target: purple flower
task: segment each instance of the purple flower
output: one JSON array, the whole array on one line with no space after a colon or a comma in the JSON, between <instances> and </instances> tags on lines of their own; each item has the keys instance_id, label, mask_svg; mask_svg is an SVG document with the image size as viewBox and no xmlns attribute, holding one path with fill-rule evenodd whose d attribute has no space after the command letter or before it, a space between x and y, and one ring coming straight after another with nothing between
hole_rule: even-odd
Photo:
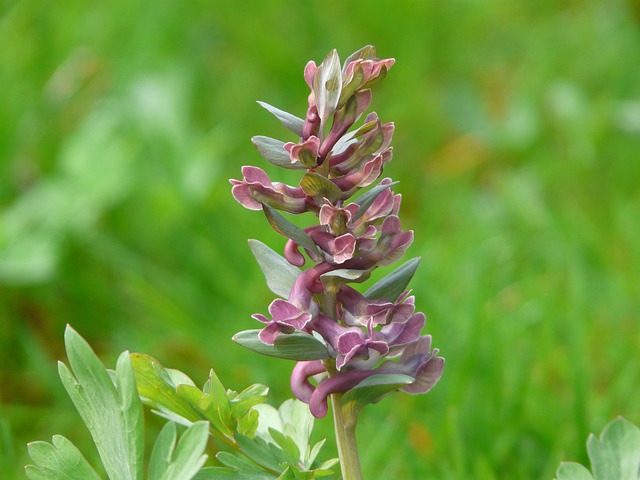
<instances>
[{"instance_id":1,"label":"purple flower","mask_svg":"<svg viewBox=\"0 0 640 480\"><path fill-rule=\"evenodd\" d=\"M339 265L352 258L355 252L357 240L355 236L350 233L346 233L340 236L336 237L326 232L316 230L311 232L311 237L314 241L322 250L325 254L326 260L333 264Z\"/></svg>"},{"instance_id":2,"label":"purple flower","mask_svg":"<svg viewBox=\"0 0 640 480\"><path fill-rule=\"evenodd\" d=\"M325 202L321 208L319 214L319 219L320 225L328 226L328 231L333 235L340 235L344 233L352 217L352 212L347 208L343 208L338 206L334 206L329 200L325 199Z\"/></svg>"},{"instance_id":3,"label":"purple flower","mask_svg":"<svg viewBox=\"0 0 640 480\"><path fill-rule=\"evenodd\" d=\"M413 394L427 393L434 386L441 377L444 367L444 358L436 356L438 352L437 348L431 352L431 344L432 340L430 335L424 335L405 347L398 362L390 361L386 362L378 368L378 373L400 373L408 375L416 379L414 382L401 388L402 391Z\"/></svg>"},{"instance_id":4,"label":"purple flower","mask_svg":"<svg viewBox=\"0 0 640 480\"><path fill-rule=\"evenodd\" d=\"M266 173L261 168L250 166L242 166L243 181L231 179L232 186L232 193L235 199L246 208L252 210L262 210L262 205L266 203L274 208L292 213L301 213L307 210L306 205L306 195L301 188L294 188L278 182L272 183Z\"/></svg>"},{"instance_id":5,"label":"purple flower","mask_svg":"<svg viewBox=\"0 0 640 480\"><path fill-rule=\"evenodd\" d=\"M280 333L292 333L296 330L302 330L312 318L311 314L300 309L291 303L281 299L276 299L269 305L269 312L272 316L272 320L270 320L262 314L255 314L251 317L267 325L260 331L259 338L266 344L273 345L276 338Z\"/></svg>"},{"instance_id":6,"label":"purple flower","mask_svg":"<svg viewBox=\"0 0 640 480\"><path fill-rule=\"evenodd\" d=\"M320 143L319 138L313 135L299 143L288 142L283 146L289 153L292 164L300 163L308 168L315 168L317 165Z\"/></svg>"},{"instance_id":7,"label":"purple flower","mask_svg":"<svg viewBox=\"0 0 640 480\"><path fill-rule=\"evenodd\" d=\"M438 350L431 351L431 336L427 335L419 338L405 347L398 361L387 360L380 367L373 369L354 369L342 371L328 378L324 379L315 387L309 382L309 378L324 371L319 362L299 362L294 371L291 384L293 393L301 400L309 403L312 414L318 418L324 417L328 409L327 402L328 396L334 393L343 393L355 387L368 377L378 374L404 374L414 378L413 382L400 388L404 392L412 394L419 394L428 392L438 381L442 376L445 360L437 356Z\"/></svg>"},{"instance_id":8,"label":"purple flower","mask_svg":"<svg viewBox=\"0 0 640 480\"><path fill-rule=\"evenodd\" d=\"M328 395L350 391L371 375L402 374L414 380L399 389L411 393L424 393L433 387L443 373L444 361L431 346L431 336L420 334L426 323L425 314L416 311L415 298L407 291L392 298L369 298L349 284L366 281L373 269L394 263L402 257L413 241L413 231L403 231L398 214L402 196L393 192L391 178L380 179L383 170L393 156L392 139L395 127L392 122L382 123L375 112L367 114L362 125L352 128L370 106L372 96L371 87L385 76L395 59L377 59L374 47L367 46L354 53L341 65L336 51L332 51L319 66L311 60L305 67L304 78L310 90L305 120L280 111L276 116L300 138L283 144L285 152L275 149L273 163L284 168L307 170L299 188L272 182L263 170L245 165L242 180L231 180L233 196L246 208L260 211L265 204L291 214L311 212L318 220L301 228L280 215L267 215L271 226L287 238L283 253L287 262L301 268L309 258L312 264L305 270L283 268L283 272L264 272L268 276L273 275L282 297L291 284L287 300L275 299L268 308L272 319L258 313L252 316L264 325L258 336L264 344L273 345L277 337L299 331L314 335L318 341L324 341L323 360L303 352L294 357L300 359L291 374L291 388L296 396L309 404L312 414L319 418L326 414ZM260 265L282 266L282 259L269 253ZM359 191L377 183L373 191L366 192L354 202L349 199ZM384 283L372 292L396 291ZM412 275L414 269L401 269L399 275ZM404 277L399 284L406 285L410 278Z\"/></svg>"},{"instance_id":9,"label":"purple flower","mask_svg":"<svg viewBox=\"0 0 640 480\"><path fill-rule=\"evenodd\" d=\"M383 59L385 60L375 59L358 59L351 62L345 68L344 76L346 80L345 83L349 83L350 79L353 78L356 71L361 70L363 75L356 89L365 88L371 84L375 80L382 75L384 76L388 70L392 67L395 62L395 58Z\"/></svg>"},{"instance_id":10,"label":"purple flower","mask_svg":"<svg viewBox=\"0 0 640 480\"><path fill-rule=\"evenodd\" d=\"M343 286L338 293L338 297L343 309L343 317L346 324L351 325L366 325L370 320L374 326L381 325L387 325L391 323L397 323L402 324L407 322L413 314L415 310L414 297L408 297L409 292L405 292L396 303L384 300L372 300L365 297L356 290L347 286Z\"/></svg>"}]
</instances>

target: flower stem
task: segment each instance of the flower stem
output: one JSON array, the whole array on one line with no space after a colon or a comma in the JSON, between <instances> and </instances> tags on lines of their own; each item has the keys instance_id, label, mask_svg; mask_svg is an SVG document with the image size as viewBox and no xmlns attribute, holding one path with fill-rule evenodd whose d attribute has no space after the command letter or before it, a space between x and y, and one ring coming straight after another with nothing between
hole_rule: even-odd
<instances>
[{"instance_id":1,"label":"flower stem","mask_svg":"<svg viewBox=\"0 0 640 480\"><path fill-rule=\"evenodd\" d=\"M356 435L357 413L354 414L352 410L347 411L343 408L342 401L342 393L333 393L331 398L336 438L343 480L362 480L361 467L357 448ZM337 289L335 285L327 285L323 294L322 310L324 314L337 321ZM336 374L335 361L330 360L326 360L325 365L328 375L332 376Z\"/></svg>"},{"instance_id":2,"label":"flower stem","mask_svg":"<svg viewBox=\"0 0 640 480\"><path fill-rule=\"evenodd\" d=\"M343 480L362 480L362 475L356 440L356 430L357 418L352 418L342 407L341 399L343 393L333 393L331 397L334 419L335 432Z\"/></svg>"}]
</instances>

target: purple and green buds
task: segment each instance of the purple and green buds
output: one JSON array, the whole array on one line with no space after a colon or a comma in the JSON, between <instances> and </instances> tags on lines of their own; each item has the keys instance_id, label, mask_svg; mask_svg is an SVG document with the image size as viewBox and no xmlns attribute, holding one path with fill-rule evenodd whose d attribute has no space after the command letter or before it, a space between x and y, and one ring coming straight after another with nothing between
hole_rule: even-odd
<instances>
[{"instance_id":1,"label":"purple and green buds","mask_svg":"<svg viewBox=\"0 0 640 480\"><path fill-rule=\"evenodd\" d=\"M418 259L410 260L362 293L350 284L365 282L375 268L392 264L401 258L413 240L413 232L402 230L399 214L401 196L393 192L394 182L389 178L380 179L385 166L392 158L393 123L382 123L375 113L369 113L360 127L351 129L371 104L371 87L385 77L395 60L376 58L374 47L367 46L352 54L342 66L338 54L334 49L319 66L310 61L305 67L304 78L311 90L304 119L259 102L298 137L287 142L259 136L252 139L262 156L277 167L304 171L297 187L272 182L264 171L251 165L242 168L243 180L231 180L233 197L249 210L262 210L273 228L287 238L283 257L253 240L252 249L273 291L284 298L275 299L269 307L270 319L259 313L252 317L266 325L261 330L240 332L234 339L246 347L264 354L297 360L291 378L291 390L300 399L308 403L314 416L323 417L327 410L327 397L336 392L372 402L393 390L424 394L435 385L443 371L444 361L431 346L431 337L420 333L426 322L424 314L415 311L415 299L406 288L417 267ZM275 210L293 214L310 212L318 218L315 224L300 229ZM353 196L368 186L368 191L351 200ZM308 258L313 264L301 271Z\"/></svg>"}]
</instances>

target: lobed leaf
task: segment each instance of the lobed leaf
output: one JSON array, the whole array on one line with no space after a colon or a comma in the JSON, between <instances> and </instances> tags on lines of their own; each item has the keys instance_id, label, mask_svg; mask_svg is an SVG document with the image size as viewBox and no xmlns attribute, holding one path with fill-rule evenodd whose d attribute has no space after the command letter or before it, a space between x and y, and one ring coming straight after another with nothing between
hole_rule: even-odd
<instances>
[{"instance_id":1,"label":"lobed leaf","mask_svg":"<svg viewBox=\"0 0 640 480\"><path fill-rule=\"evenodd\" d=\"M255 406L265 402L268 398L269 389L267 386L260 384L255 384L248 387L236 396L231 402L231 410L234 418L238 419L246 414Z\"/></svg>"},{"instance_id":2,"label":"lobed leaf","mask_svg":"<svg viewBox=\"0 0 640 480\"><path fill-rule=\"evenodd\" d=\"M278 477L260 470L256 472L245 472L241 473L234 469L222 467L207 467L200 470L192 480L276 480Z\"/></svg>"},{"instance_id":3,"label":"lobed leaf","mask_svg":"<svg viewBox=\"0 0 640 480\"><path fill-rule=\"evenodd\" d=\"M182 435L176 446L177 433L175 423L169 422L165 425L156 440L152 453L149 466L149 479L156 480L189 480L193 478L205 462L207 457L204 453L208 437L209 428L208 422L200 421L191 425Z\"/></svg>"},{"instance_id":4,"label":"lobed leaf","mask_svg":"<svg viewBox=\"0 0 640 480\"><path fill-rule=\"evenodd\" d=\"M291 334L283 334L278 336L273 345L264 344L258 337L260 330L247 330L238 333L232 338L235 342L248 349L267 356L300 361L303 360L315 360L329 358L329 354L324 343L313 336L303 332L297 331Z\"/></svg>"},{"instance_id":5,"label":"lobed leaf","mask_svg":"<svg viewBox=\"0 0 640 480\"><path fill-rule=\"evenodd\" d=\"M128 479L134 480L141 477L143 464L142 460L143 438L142 411L140 401L136 392L134 374L128 359L128 352L123 352L118 360L116 375L117 385L121 391L117 391L108 373L87 342L68 325L65 331L65 345L71 369L59 362L59 373L64 386L91 434L109 478Z\"/></svg>"},{"instance_id":6,"label":"lobed leaf","mask_svg":"<svg viewBox=\"0 0 640 480\"><path fill-rule=\"evenodd\" d=\"M149 355L137 353L132 353L131 358L139 395L156 406L162 407L185 419L188 423L197 421L203 418L193 407L190 403L179 395L176 390L176 386L171 382L171 378L165 369L160 365L158 361Z\"/></svg>"},{"instance_id":7,"label":"lobed leaf","mask_svg":"<svg viewBox=\"0 0 640 480\"><path fill-rule=\"evenodd\" d=\"M617 418L606 425L599 438L591 434L587 441L587 448L593 473L583 466L573 462L562 462L556 472L556 480L636 480L640 479L640 428L622 418Z\"/></svg>"},{"instance_id":8,"label":"lobed leaf","mask_svg":"<svg viewBox=\"0 0 640 480\"><path fill-rule=\"evenodd\" d=\"M621 418L618 418L609 423L602 432L599 439L594 435L590 435L587 444L587 449L591 463L595 480L613 479L627 480L637 480L640 476L640 429L631 423Z\"/></svg>"},{"instance_id":9,"label":"lobed leaf","mask_svg":"<svg viewBox=\"0 0 640 480\"><path fill-rule=\"evenodd\" d=\"M595 480L591 474L587 468L580 464L573 462L564 462L560 464L560 465L556 473L556 480Z\"/></svg>"},{"instance_id":10,"label":"lobed leaf","mask_svg":"<svg viewBox=\"0 0 640 480\"><path fill-rule=\"evenodd\" d=\"M52 437L52 443L40 441L28 443L28 448L29 454L35 465L26 465L25 471L28 478L32 480L100 480L100 476L95 471L89 464L79 450L67 439L59 434Z\"/></svg>"}]
</instances>

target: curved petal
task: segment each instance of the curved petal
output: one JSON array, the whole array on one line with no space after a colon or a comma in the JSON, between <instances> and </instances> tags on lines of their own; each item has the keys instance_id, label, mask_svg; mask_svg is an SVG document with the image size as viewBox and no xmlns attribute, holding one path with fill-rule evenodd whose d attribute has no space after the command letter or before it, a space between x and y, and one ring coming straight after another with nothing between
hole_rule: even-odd
<instances>
[{"instance_id":1,"label":"curved petal","mask_svg":"<svg viewBox=\"0 0 640 480\"><path fill-rule=\"evenodd\" d=\"M293 394L300 400L308 404L316 387L311 384L308 379L312 376L326 371L323 362L320 360L315 360L311 361L301 361L297 363L292 372L290 380L290 384Z\"/></svg>"},{"instance_id":2,"label":"curved petal","mask_svg":"<svg viewBox=\"0 0 640 480\"><path fill-rule=\"evenodd\" d=\"M311 413L317 418L323 418L326 414L328 410L327 397L333 393L342 393L347 391L354 387L371 375L376 373L372 370L352 370L339 373L321 382L316 388L312 394L309 403Z\"/></svg>"},{"instance_id":3,"label":"curved petal","mask_svg":"<svg viewBox=\"0 0 640 480\"><path fill-rule=\"evenodd\" d=\"M428 392L438 382L442 375L445 363L445 359L441 357L433 357L423 364L417 369L415 382L401 388L402 391L411 394L419 394Z\"/></svg>"}]
</instances>

